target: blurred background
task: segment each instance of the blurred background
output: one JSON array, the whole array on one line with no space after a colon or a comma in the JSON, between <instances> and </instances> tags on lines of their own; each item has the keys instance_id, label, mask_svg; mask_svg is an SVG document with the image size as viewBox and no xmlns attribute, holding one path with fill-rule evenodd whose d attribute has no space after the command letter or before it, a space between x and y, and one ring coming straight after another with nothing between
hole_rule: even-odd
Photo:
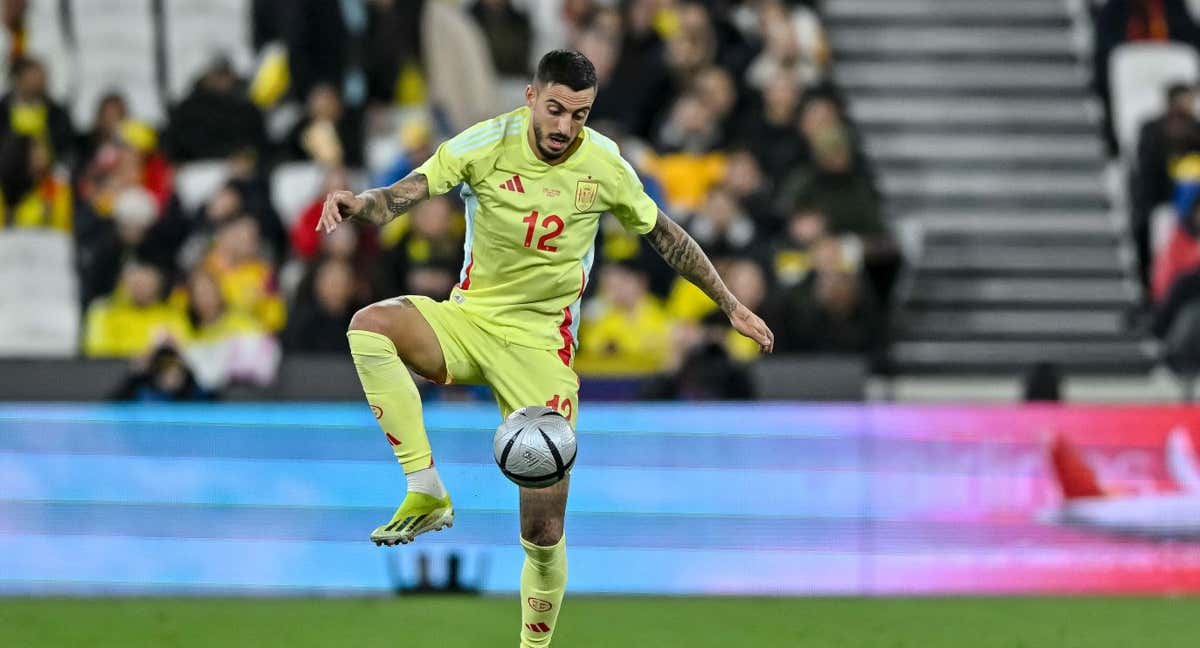
<instances>
[{"instance_id":1,"label":"blurred background","mask_svg":"<svg viewBox=\"0 0 1200 648\"><path fill-rule=\"evenodd\" d=\"M399 293L447 297L463 266L463 207L455 192L429 201L384 227L342 227L331 237L313 232L325 192L392 184L462 128L519 105L537 59L550 48L577 48L596 64L600 91L588 125L616 140L654 199L701 243L739 300L763 315L776 334L776 354L761 358L701 292L675 276L647 245L605 216L580 328L580 458L571 500L571 596L556 645L624 644L601 619L621 613L648 645L868 645L887 632L858 619L953 616L960 632L900 623L921 646L975 639L1048 646L1080 628L1060 598L1040 617L1020 599L997 599L954 615L945 607L886 608L888 599L751 599L748 595L1175 594L1200 591L1200 411L1190 406L1200 368L1200 3L1186 0L7 0L0 2L0 588L0 624L23 629L16 645L125 645L140 632L180 642L191 614L259 614L247 601L206 609L208 599L107 599L106 595L276 595L302 607L313 597L434 593L513 593L519 568L515 493L491 463L487 440L499 419L487 388L421 386L433 448L461 514L454 530L391 553L369 546L364 536L397 502L404 485L364 402L343 334L355 309ZM1170 645L1199 614L1192 599L1105 599L1079 645ZM243 620L251 634L221 636L222 645L323 644L297 607ZM460 628L467 646L510 642L517 626L508 599L445 598L483 621ZM128 628L83 636L53 620L66 613ZM586 594L739 596L728 599L586 599ZM350 598L345 617L375 612Z\"/></svg>"}]
</instances>

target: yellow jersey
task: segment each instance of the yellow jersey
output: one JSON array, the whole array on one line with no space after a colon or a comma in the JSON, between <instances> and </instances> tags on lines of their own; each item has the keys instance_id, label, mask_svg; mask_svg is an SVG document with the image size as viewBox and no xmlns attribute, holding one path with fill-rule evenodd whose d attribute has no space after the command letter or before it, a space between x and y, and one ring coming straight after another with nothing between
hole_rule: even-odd
<instances>
[{"instance_id":1,"label":"yellow jersey","mask_svg":"<svg viewBox=\"0 0 1200 648\"><path fill-rule=\"evenodd\" d=\"M567 160L553 166L537 158L528 141L530 110L524 107L475 125L440 145L431 158L414 170L426 177L431 195L442 195L461 183L466 222L463 269L450 297L484 329L512 344L543 349L557 349L564 362L569 364L576 346L580 302L595 255L594 245L600 215L610 211L628 231L639 235L649 232L656 223L658 208L645 191L633 168L622 158L614 141L585 126L580 144Z\"/></svg>"}]
</instances>

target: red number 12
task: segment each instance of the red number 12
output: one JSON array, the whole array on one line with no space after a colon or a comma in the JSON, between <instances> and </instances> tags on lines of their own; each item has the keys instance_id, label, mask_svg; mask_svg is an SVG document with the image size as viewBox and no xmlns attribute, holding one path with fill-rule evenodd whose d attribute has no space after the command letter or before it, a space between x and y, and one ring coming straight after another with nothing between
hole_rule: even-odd
<instances>
[{"instance_id":1,"label":"red number 12","mask_svg":"<svg viewBox=\"0 0 1200 648\"><path fill-rule=\"evenodd\" d=\"M550 230L538 239L536 249L549 252L556 252L558 248L547 243L549 241L561 235L565 225L560 217L552 214L545 217L542 221L541 226ZM531 247L535 229L539 216L537 211L533 211L530 215L521 220L528 225L524 244L525 248Z\"/></svg>"}]
</instances>

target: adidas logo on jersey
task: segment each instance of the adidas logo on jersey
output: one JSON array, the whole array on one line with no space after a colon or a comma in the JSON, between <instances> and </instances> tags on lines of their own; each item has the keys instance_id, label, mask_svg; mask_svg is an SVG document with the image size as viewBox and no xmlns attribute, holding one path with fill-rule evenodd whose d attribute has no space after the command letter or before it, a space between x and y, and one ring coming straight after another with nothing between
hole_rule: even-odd
<instances>
[{"instance_id":1,"label":"adidas logo on jersey","mask_svg":"<svg viewBox=\"0 0 1200 648\"><path fill-rule=\"evenodd\" d=\"M525 193L525 191L520 178L519 175L514 175L512 178L499 185L499 188L520 193Z\"/></svg>"}]
</instances>

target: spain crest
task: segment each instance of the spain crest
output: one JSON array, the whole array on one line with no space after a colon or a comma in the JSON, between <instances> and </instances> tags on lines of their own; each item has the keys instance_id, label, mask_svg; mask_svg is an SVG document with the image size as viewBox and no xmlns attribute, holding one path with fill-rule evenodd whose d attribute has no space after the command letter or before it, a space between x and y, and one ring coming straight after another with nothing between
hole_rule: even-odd
<instances>
[{"instance_id":1,"label":"spain crest","mask_svg":"<svg viewBox=\"0 0 1200 648\"><path fill-rule=\"evenodd\" d=\"M578 181L575 199L575 207L578 212L586 212L592 207L598 194L599 181L588 179Z\"/></svg>"}]
</instances>

